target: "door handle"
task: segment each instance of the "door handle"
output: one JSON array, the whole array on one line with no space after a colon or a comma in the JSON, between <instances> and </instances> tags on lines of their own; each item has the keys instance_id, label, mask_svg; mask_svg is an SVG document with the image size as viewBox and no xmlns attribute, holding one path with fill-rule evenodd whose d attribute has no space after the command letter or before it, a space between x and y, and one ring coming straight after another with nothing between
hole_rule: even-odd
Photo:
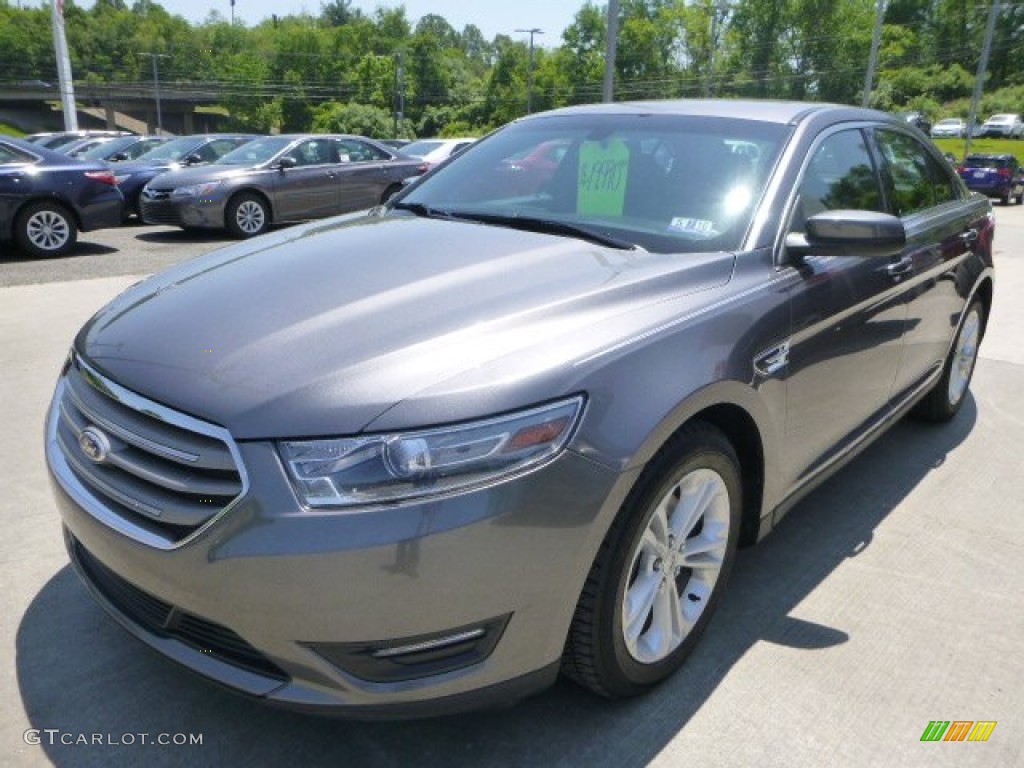
<instances>
[{"instance_id":1,"label":"door handle","mask_svg":"<svg viewBox=\"0 0 1024 768\"><path fill-rule=\"evenodd\" d=\"M977 230L973 228L969 228L960 234L959 238L964 245L972 246L978 241L978 234Z\"/></svg>"},{"instance_id":2,"label":"door handle","mask_svg":"<svg viewBox=\"0 0 1024 768\"><path fill-rule=\"evenodd\" d=\"M913 258L910 256L902 256L899 260L887 265L886 270L889 276L898 279L913 272L914 266Z\"/></svg>"}]
</instances>

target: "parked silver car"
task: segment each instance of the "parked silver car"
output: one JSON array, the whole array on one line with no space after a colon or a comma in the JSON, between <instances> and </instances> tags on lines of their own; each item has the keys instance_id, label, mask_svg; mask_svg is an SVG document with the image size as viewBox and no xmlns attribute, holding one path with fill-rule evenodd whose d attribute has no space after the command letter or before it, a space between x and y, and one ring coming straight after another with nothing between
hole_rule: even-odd
<instances>
[{"instance_id":1,"label":"parked silver car","mask_svg":"<svg viewBox=\"0 0 1024 768\"><path fill-rule=\"evenodd\" d=\"M931 141L906 122L877 111L813 103L688 100L591 105L523 118L489 135L370 213L289 228L203 256L137 284L96 314L79 333L58 382L46 426L46 451L70 557L94 597L134 635L181 664L237 690L282 705L360 715L426 715L486 704L507 704L566 675L603 696L627 696L647 690L680 668L719 604L739 545L765 536L790 507L911 410L930 421L952 420L964 403L993 298L993 213L988 199L969 193ZM524 188L511 164L558 142L554 172Z\"/></svg>"},{"instance_id":2,"label":"parked silver car","mask_svg":"<svg viewBox=\"0 0 1024 768\"><path fill-rule=\"evenodd\" d=\"M272 224L316 219L377 206L400 190L403 179L422 174L421 163L363 137L346 135L301 134L267 137L248 142L208 165L168 172L151 180L141 193L141 216L146 223L172 224L187 228L228 229L235 237L246 238L264 233Z\"/></svg>"},{"instance_id":3,"label":"parked silver car","mask_svg":"<svg viewBox=\"0 0 1024 768\"><path fill-rule=\"evenodd\" d=\"M1020 114L1010 113L996 114L989 117L981 126L981 135L993 137L1020 138L1024 135L1024 124Z\"/></svg>"}]
</instances>

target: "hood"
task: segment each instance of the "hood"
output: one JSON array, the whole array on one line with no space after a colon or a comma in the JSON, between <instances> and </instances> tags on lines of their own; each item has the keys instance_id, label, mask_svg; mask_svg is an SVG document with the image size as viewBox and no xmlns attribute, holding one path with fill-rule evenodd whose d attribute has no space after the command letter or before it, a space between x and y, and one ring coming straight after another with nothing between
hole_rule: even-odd
<instances>
[{"instance_id":1,"label":"hood","mask_svg":"<svg viewBox=\"0 0 1024 768\"><path fill-rule=\"evenodd\" d=\"M160 189L168 189L211 181L233 178L242 175L251 176L255 170L253 166L222 165L211 164L207 165L200 165L168 171L160 175L158 185Z\"/></svg>"},{"instance_id":2,"label":"hood","mask_svg":"<svg viewBox=\"0 0 1024 768\"><path fill-rule=\"evenodd\" d=\"M170 160L162 161L126 161L115 163L108 163L108 166L118 175L131 175L159 170L171 170L184 167L179 162Z\"/></svg>"},{"instance_id":3,"label":"hood","mask_svg":"<svg viewBox=\"0 0 1024 768\"><path fill-rule=\"evenodd\" d=\"M354 434L397 403L429 390L435 405L442 390L447 408L407 427L470 418L566 394L581 386L574 364L634 338L679 312L678 299L728 282L735 262L731 254L662 255L611 249L573 239L470 223L401 216L369 217L364 214L288 229L214 252L143 281L122 294L90 320L76 339L77 352L119 384L185 413L225 426L239 439Z\"/></svg>"}]
</instances>

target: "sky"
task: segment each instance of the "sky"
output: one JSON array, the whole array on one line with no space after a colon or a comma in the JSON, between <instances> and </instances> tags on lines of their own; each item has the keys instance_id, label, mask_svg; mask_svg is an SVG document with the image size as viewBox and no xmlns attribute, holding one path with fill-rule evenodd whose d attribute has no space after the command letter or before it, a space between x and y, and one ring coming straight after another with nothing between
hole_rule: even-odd
<instances>
[{"instance_id":1,"label":"sky","mask_svg":"<svg viewBox=\"0 0 1024 768\"><path fill-rule=\"evenodd\" d=\"M529 37L513 30L536 28L543 30L544 34L535 36L536 46L555 47L561 43L561 35L586 0L354 0L352 6L370 15L378 7L396 7L404 4L408 18L414 24L421 16L432 13L442 16L459 32L467 24L476 24L489 41L497 34L506 34L515 39ZM235 17L252 26L275 13L281 16L305 12L318 15L321 5L320 0L235 0ZM230 18L230 0L155 0L170 13L183 16L193 23L202 22L213 9ZM82 7L89 7L92 3L86 0L78 2Z\"/></svg>"}]
</instances>

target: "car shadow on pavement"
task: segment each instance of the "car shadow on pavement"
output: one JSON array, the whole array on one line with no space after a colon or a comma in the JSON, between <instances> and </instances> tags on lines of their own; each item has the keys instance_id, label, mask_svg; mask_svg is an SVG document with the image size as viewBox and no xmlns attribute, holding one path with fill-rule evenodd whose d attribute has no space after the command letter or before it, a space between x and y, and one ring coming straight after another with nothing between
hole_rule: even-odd
<instances>
[{"instance_id":1,"label":"car shadow on pavement","mask_svg":"<svg viewBox=\"0 0 1024 768\"><path fill-rule=\"evenodd\" d=\"M182 243L197 243L227 241L232 242L236 241L225 231L213 229L186 229L174 228L142 231L134 237L142 242L167 244Z\"/></svg>"},{"instance_id":2,"label":"car shadow on pavement","mask_svg":"<svg viewBox=\"0 0 1024 768\"><path fill-rule=\"evenodd\" d=\"M116 248L111 247L85 240L79 240L68 254L62 256L36 257L23 253L11 250L0 250L0 265L30 262L53 262L64 261L78 257L105 255L118 252Z\"/></svg>"},{"instance_id":3,"label":"car shadow on pavement","mask_svg":"<svg viewBox=\"0 0 1024 768\"><path fill-rule=\"evenodd\" d=\"M810 651L841 645L850 638L843 628L815 624L789 615L830 573L871 546L876 528L973 429L978 413L972 397L952 424L938 428L906 419L798 505L765 542L741 552L725 598L699 646L681 671L647 696L627 701L603 701L566 681L509 709L406 722L351 722L284 712L238 696L193 676L151 652L119 628L90 598L69 566L62 568L39 592L21 620L16 640L18 682L25 710L34 729L59 729L60 734L40 734L45 754L54 765L220 765L481 766L644 766L678 734L747 652L762 641ZM154 741L161 734L202 734L202 746L142 746L139 733ZM81 735L101 734L103 744L61 744Z\"/></svg>"}]
</instances>

